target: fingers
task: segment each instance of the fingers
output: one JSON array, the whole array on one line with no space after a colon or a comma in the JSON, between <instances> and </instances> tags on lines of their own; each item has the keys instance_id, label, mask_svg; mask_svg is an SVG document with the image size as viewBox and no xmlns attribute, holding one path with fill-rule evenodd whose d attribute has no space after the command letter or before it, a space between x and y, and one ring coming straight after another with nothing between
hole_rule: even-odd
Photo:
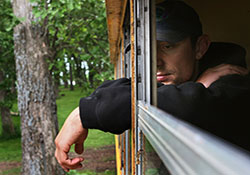
<instances>
[{"instance_id":1,"label":"fingers","mask_svg":"<svg viewBox=\"0 0 250 175\"><path fill-rule=\"evenodd\" d=\"M78 157L71 159L68 157L68 153L70 150L71 146L75 144L75 151L80 155L83 151L83 143L87 137L88 133L88 130L82 127L82 125L79 114L79 110L77 107L68 117L64 123L62 128L61 129L55 140L56 149L55 154L56 159L65 171L69 171L69 169L74 169L82 167L81 163L84 159L82 157Z\"/></svg>"},{"instance_id":2,"label":"fingers","mask_svg":"<svg viewBox=\"0 0 250 175\"><path fill-rule=\"evenodd\" d=\"M245 75L249 73L250 72L246 69L242 67L236 66L233 67L233 68L236 73L241 75Z\"/></svg>"},{"instance_id":3,"label":"fingers","mask_svg":"<svg viewBox=\"0 0 250 175\"><path fill-rule=\"evenodd\" d=\"M78 157L71 159L68 157L68 153L70 149L70 146L66 144L67 146L64 145L62 148L62 144L61 146L59 139L56 139L55 143L56 147L55 156L58 162L63 169L67 172L71 169L75 169L80 168L82 167L81 163L84 159L82 157Z\"/></svg>"},{"instance_id":4,"label":"fingers","mask_svg":"<svg viewBox=\"0 0 250 175\"><path fill-rule=\"evenodd\" d=\"M61 150L57 149L56 148L55 155L55 156L58 162L63 169L67 172L71 169L75 169L83 167L82 166L81 162L85 159L82 157L77 157L72 159L68 158L68 154L65 152Z\"/></svg>"},{"instance_id":5,"label":"fingers","mask_svg":"<svg viewBox=\"0 0 250 175\"><path fill-rule=\"evenodd\" d=\"M84 159L81 157L75 157L77 158L62 160L60 163L61 167L67 172L71 169L77 169L82 167L82 164L81 163Z\"/></svg>"},{"instance_id":6,"label":"fingers","mask_svg":"<svg viewBox=\"0 0 250 175\"><path fill-rule=\"evenodd\" d=\"M222 64L215 67L211 68L210 68L203 72L202 75L199 76L196 82L202 83L206 88L210 86L210 85L221 77L223 76L235 74L241 75L245 75L249 73L250 72L246 69L242 67L234 65L226 64Z\"/></svg>"},{"instance_id":7,"label":"fingers","mask_svg":"<svg viewBox=\"0 0 250 175\"><path fill-rule=\"evenodd\" d=\"M84 142L88 135L88 129L84 129L83 131L84 131L80 138L79 138L75 144L75 152L78 154L82 154L84 150L84 145L83 147L84 143Z\"/></svg>"},{"instance_id":8,"label":"fingers","mask_svg":"<svg viewBox=\"0 0 250 175\"><path fill-rule=\"evenodd\" d=\"M220 74L222 75L237 74L241 75L245 75L249 73L249 71L247 69L240 66L233 65L227 64L222 64L220 65L213 68L211 68L215 70L214 71L222 73Z\"/></svg>"},{"instance_id":9,"label":"fingers","mask_svg":"<svg viewBox=\"0 0 250 175\"><path fill-rule=\"evenodd\" d=\"M78 154L82 154L83 152L83 142L79 143L76 143L75 146L75 152Z\"/></svg>"}]
</instances>

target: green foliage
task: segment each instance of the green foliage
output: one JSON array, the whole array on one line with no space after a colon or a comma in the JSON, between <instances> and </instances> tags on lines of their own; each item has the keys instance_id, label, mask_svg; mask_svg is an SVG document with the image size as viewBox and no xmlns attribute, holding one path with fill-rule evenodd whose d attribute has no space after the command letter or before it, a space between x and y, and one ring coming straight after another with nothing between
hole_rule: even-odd
<instances>
[{"instance_id":1,"label":"green foliage","mask_svg":"<svg viewBox=\"0 0 250 175\"><path fill-rule=\"evenodd\" d=\"M47 36L51 52L49 60L49 67L54 76L54 79L57 80L60 73L68 74L69 73L65 66L70 62L73 67L74 80L81 83L86 87L88 86L95 87L99 85L101 81L113 78L113 68L109 60L109 52L106 21L105 4L103 0L73 0L45 1L33 0L31 1L34 2L38 5L33 7L33 14L39 19L38 23L43 26L44 32ZM68 80L69 76L67 76Z\"/></svg>"},{"instance_id":2,"label":"green foliage","mask_svg":"<svg viewBox=\"0 0 250 175\"><path fill-rule=\"evenodd\" d=\"M10 108L11 108L13 102L16 98L15 88L14 90L16 77L15 70L14 50L13 35L13 28L17 23L18 22L16 18L15 18L13 14L11 5L10 0L2 0L0 4L0 17L1 21L0 28L0 76L2 76L2 80L0 80L0 90L5 91L5 96L3 101L0 101L0 106L4 106Z\"/></svg>"},{"instance_id":3,"label":"green foliage","mask_svg":"<svg viewBox=\"0 0 250 175\"><path fill-rule=\"evenodd\" d=\"M3 127L2 129L2 120L0 120L0 142L2 141L16 139L18 138L18 140L21 136L20 120L20 116L16 116L12 115L11 118L12 121L14 126L15 133L13 134L5 132L2 131ZM12 106L11 111L16 112L17 112L17 103L15 100L15 102ZM1 115L0 113L0 117L1 119ZM1 151L1 147L0 145L0 149ZM1 158L1 154L0 156Z\"/></svg>"}]
</instances>

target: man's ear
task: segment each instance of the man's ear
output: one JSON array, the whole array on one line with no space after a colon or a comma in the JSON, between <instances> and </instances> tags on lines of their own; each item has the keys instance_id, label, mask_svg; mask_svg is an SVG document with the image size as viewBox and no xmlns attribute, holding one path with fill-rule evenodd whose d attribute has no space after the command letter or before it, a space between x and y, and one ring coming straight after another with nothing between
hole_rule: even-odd
<instances>
[{"instance_id":1,"label":"man's ear","mask_svg":"<svg viewBox=\"0 0 250 175\"><path fill-rule=\"evenodd\" d=\"M202 58L203 56L207 51L209 47L211 42L208 35L204 34L200 36L197 40L195 49L196 59L198 60Z\"/></svg>"}]
</instances>

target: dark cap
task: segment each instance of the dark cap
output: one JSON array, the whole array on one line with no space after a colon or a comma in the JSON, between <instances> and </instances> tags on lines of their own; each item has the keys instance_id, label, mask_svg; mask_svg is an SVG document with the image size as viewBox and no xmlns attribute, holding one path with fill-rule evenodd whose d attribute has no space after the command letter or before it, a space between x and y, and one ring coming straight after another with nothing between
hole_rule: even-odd
<instances>
[{"instance_id":1,"label":"dark cap","mask_svg":"<svg viewBox=\"0 0 250 175\"><path fill-rule=\"evenodd\" d=\"M201 35L202 35L202 25L201 23L198 15L193 8L189 6L185 3L183 1L177 0L165 0L165 1L156 5L156 26L157 40L164 41L166 41L170 43L176 43L188 37L197 36L197 37Z\"/></svg>"}]
</instances>

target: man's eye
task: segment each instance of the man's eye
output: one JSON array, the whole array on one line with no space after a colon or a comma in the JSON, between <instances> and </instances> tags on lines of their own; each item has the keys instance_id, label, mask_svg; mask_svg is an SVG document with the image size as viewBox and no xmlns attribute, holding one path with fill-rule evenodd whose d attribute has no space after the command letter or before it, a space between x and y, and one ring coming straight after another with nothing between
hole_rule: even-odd
<instances>
[{"instance_id":1,"label":"man's eye","mask_svg":"<svg viewBox=\"0 0 250 175\"><path fill-rule=\"evenodd\" d=\"M165 45L164 48L167 49L174 47L171 45Z\"/></svg>"}]
</instances>

